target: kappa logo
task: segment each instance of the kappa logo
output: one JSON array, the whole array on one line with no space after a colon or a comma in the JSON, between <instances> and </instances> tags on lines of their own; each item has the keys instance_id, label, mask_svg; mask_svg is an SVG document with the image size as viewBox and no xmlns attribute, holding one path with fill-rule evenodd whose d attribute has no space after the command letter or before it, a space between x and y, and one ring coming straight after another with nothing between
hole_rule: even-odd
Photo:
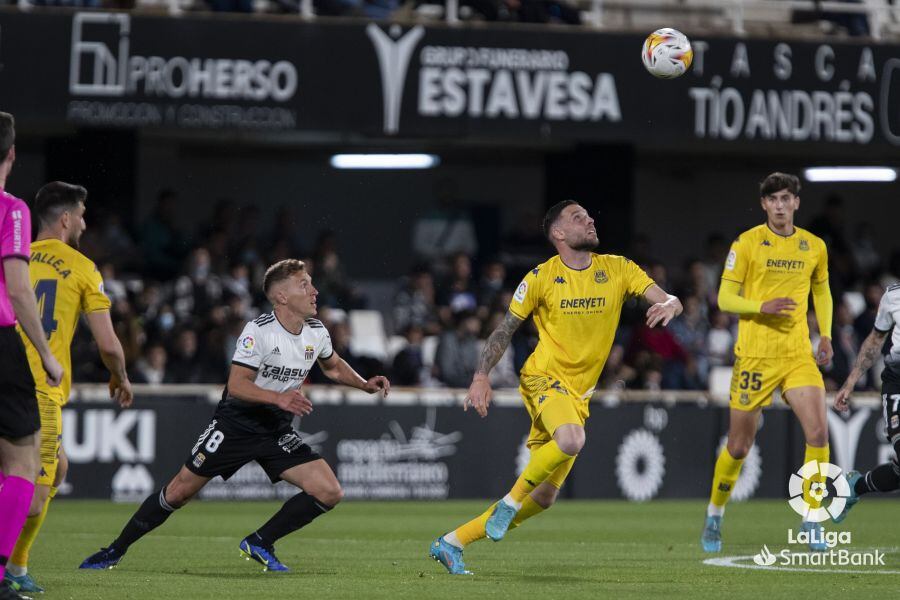
<instances>
[{"instance_id":1,"label":"kappa logo","mask_svg":"<svg viewBox=\"0 0 900 600\"><path fill-rule=\"evenodd\" d=\"M765 239L761 242L761 246L766 246L770 247L773 245L766 239Z\"/></svg>"},{"instance_id":2,"label":"kappa logo","mask_svg":"<svg viewBox=\"0 0 900 600\"><path fill-rule=\"evenodd\" d=\"M383 101L383 131L387 134L396 134L399 130L402 101L407 72L415 47L425 34L425 29L418 25L401 36L402 28L398 25L391 26L388 34L374 23L367 25L366 32L375 48L381 74Z\"/></svg>"},{"instance_id":3,"label":"kappa logo","mask_svg":"<svg viewBox=\"0 0 900 600\"><path fill-rule=\"evenodd\" d=\"M560 276L557 276L554 281L558 284L565 284L566 282L564 278Z\"/></svg>"}]
</instances>

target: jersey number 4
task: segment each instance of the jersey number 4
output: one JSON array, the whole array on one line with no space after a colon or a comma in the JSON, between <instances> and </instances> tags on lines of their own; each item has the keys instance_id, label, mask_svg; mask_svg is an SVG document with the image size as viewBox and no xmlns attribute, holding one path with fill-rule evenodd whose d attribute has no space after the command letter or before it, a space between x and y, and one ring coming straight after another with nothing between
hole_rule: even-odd
<instances>
[{"instance_id":1,"label":"jersey number 4","mask_svg":"<svg viewBox=\"0 0 900 600\"><path fill-rule=\"evenodd\" d=\"M34 288L42 325L48 340L58 327L57 321L54 317L58 281L54 279L41 279L36 282Z\"/></svg>"},{"instance_id":2,"label":"jersey number 4","mask_svg":"<svg viewBox=\"0 0 900 600\"><path fill-rule=\"evenodd\" d=\"M753 391L758 391L761 389L762 381L761 382L762 373L756 372L741 371L739 375L740 379L739 387L741 390L745 390L749 389Z\"/></svg>"}]
</instances>

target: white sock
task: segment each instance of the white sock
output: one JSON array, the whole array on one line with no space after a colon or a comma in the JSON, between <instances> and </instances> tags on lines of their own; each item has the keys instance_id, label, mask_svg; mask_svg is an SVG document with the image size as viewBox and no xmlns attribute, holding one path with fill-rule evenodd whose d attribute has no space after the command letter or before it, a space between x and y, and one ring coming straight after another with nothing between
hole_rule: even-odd
<instances>
[{"instance_id":1,"label":"white sock","mask_svg":"<svg viewBox=\"0 0 900 600\"><path fill-rule=\"evenodd\" d=\"M6 569L10 574L16 577L21 577L27 574L27 567L21 566L16 565L12 563L7 563Z\"/></svg>"},{"instance_id":2,"label":"white sock","mask_svg":"<svg viewBox=\"0 0 900 600\"><path fill-rule=\"evenodd\" d=\"M448 533L443 536L444 541L455 547L459 549L463 549L464 547L456 534L455 530Z\"/></svg>"},{"instance_id":3,"label":"white sock","mask_svg":"<svg viewBox=\"0 0 900 600\"><path fill-rule=\"evenodd\" d=\"M723 517L725 510L725 506L717 506L711 503L707 507L707 516L712 516Z\"/></svg>"},{"instance_id":4,"label":"white sock","mask_svg":"<svg viewBox=\"0 0 900 600\"><path fill-rule=\"evenodd\" d=\"M501 500L508 505L512 507L517 511L521 509L523 503L515 501L509 493Z\"/></svg>"}]
</instances>

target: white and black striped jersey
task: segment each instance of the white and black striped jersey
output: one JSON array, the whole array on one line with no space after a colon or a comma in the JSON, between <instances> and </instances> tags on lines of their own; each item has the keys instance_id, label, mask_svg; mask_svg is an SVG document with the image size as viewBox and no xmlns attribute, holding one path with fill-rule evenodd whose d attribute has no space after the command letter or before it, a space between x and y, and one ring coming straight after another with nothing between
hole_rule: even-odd
<instances>
[{"instance_id":1,"label":"white and black striped jersey","mask_svg":"<svg viewBox=\"0 0 900 600\"><path fill-rule=\"evenodd\" d=\"M885 355L885 369L882 373L882 380L887 383L900 384L900 327L896 327L900 320L900 284L888 287L881 299L873 328L881 332L889 332L893 329L889 348Z\"/></svg>"},{"instance_id":2,"label":"white and black striped jersey","mask_svg":"<svg viewBox=\"0 0 900 600\"><path fill-rule=\"evenodd\" d=\"M282 326L274 312L265 314L247 323L237 341L232 363L256 371L255 384L264 389L281 393L299 388L317 359L329 359L333 353L331 338L321 321L313 318L306 318L299 334L293 334ZM280 409L276 406L242 401L232 396L226 388L216 411L216 417L226 419L252 432L271 432L290 426L293 415Z\"/></svg>"}]
</instances>

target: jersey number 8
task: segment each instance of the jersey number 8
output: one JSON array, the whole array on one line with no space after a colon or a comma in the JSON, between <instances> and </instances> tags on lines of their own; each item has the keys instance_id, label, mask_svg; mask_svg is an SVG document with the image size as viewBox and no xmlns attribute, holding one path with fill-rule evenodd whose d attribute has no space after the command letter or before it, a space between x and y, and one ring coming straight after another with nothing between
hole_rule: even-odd
<instances>
[{"instance_id":1,"label":"jersey number 8","mask_svg":"<svg viewBox=\"0 0 900 600\"><path fill-rule=\"evenodd\" d=\"M213 431L205 446L205 450L210 453L215 453L224 439L224 435L221 431L215 430L217 431Z\"/></svg>"}]
</instances>

